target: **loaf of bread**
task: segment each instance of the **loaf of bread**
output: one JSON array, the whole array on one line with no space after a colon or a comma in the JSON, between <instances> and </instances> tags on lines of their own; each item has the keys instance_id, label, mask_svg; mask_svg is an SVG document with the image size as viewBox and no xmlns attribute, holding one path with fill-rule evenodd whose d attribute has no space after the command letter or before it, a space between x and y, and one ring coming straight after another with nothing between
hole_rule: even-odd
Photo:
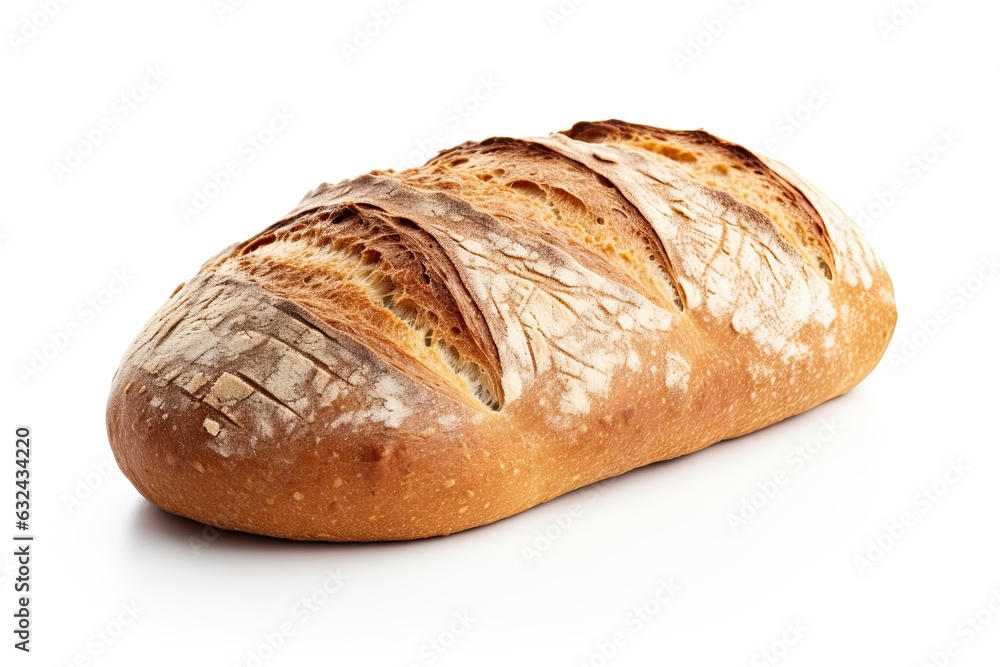
<instances>
[{"instance_id":1,"label":"loaf of bread","mask_svg":"<svg viewBox=\"0 0 1000 667\"><path fill-rule=\"evenodd\" d=\"M787 167L702 131L669 131L617 121L578 124L568 131L531 139L494 138L444 151L423 166L401 172L379 171L314 190L285 219L216 255L157 312L129 348L114 378L106 413L110 443L121 469L144 497L169 512L219 527L293 539L343 541L396 540L447 534L496 521L588 484L759 429L849 391L873 369L886 348L896 320L891 280L861 233L844 212Z\"/></svg>"}]
</instances>

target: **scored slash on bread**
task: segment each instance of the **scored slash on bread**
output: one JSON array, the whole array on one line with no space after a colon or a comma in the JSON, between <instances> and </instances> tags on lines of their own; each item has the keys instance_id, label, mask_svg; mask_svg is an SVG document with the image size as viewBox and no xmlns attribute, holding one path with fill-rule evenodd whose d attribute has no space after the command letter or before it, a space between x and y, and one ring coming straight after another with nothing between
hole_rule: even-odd
<instances>
[{"instance_id":1,"label":"scored slash on bread","mask_svg":"<svg viewBox=\"0 0 1000 667\"><path fill-rule=\"evenodd\" d=\"M218 254L168 300L130 347L114 380L108 406L109 439L122 470L146 498L168 511L216 526L295 539L338 540L405 539L445 534L495 521L592 482L762 428L850 390L874 368L888 343L896 318L890 278L855 224L823 195L784 166L702 131L675 132L616 121L578 124L566 132L530 139L496 138L448 149L419 168L370 174L314 190L292 213L259 234Z\"/></svg>"}]
</instances>

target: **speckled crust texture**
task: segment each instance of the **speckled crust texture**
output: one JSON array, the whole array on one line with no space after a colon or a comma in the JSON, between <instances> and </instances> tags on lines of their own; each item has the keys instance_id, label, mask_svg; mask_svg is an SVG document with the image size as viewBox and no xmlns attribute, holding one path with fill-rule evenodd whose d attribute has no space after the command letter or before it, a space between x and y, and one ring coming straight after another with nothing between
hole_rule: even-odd
<instances>
[{"instance_id":1,"label":"speckled crust texture","mask_svg":"<svg viewBox=\"0 0 1000 667\"><path fill-rule=\"evenodd\" d=\"M496 521L584 485L762 428L844 393L870 373L886 349L896 318L890 277L856 226L841 210L788 168L703 132L676 132L608 120L533 139L492 139L447 150L422 167L402 172L377 172L314 190L284 220L215 256L157 312L128 350L113 381L107 412L109 439L121 469L144 496L166 511L219 527L293 539L343 541L396 540L447 534Z\"/></svg>"}]
</instances>

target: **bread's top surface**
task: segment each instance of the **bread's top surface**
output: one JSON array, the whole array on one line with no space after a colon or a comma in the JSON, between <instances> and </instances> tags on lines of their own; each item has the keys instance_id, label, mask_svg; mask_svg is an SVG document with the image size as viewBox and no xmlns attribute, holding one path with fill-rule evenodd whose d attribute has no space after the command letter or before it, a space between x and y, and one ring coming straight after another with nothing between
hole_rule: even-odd
<instances>
[{"instance_id":1,"label":"bread's top surface","mask_svg":"<svg viewBox=\"0 0 1000 667\"><path fill-rule=\"evenodd\" d=\"M566 132L533 139L495 138L446 150L423 166L402 172L377 172L315 190L287 218L211 260L202 271L255 284L271 294L294 303L419 384L477 412L499 412L547 373L559 388L552 424L587 413L594 398L606 395L612 376L639 366L635 339L677 326L709 345L734 334L763 355L791 362L833 345L837 329L833 293L846 287L877 288L876 300L892 301L887 279L874 286L872 276L884 274L877 259L844 214L782 167L702 131L674 132L615 121L578 124ZM680 355L672 362L683 376L690 362ZM174 344L160 352L179 353Z\"/></svg>"}]
</instances>

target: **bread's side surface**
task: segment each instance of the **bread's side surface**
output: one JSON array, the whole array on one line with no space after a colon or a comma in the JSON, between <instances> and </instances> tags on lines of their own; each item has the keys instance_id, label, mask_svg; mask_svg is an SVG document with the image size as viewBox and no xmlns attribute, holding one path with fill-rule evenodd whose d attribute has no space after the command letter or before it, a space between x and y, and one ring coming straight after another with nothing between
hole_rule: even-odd
<instances>
[{"instance_id":1,"label":"bread's side surface","mask_svg":"<svg viewBox=\"0 0 1000 667\"><path fill-rule=\"evenodd\" d=\"M495 139L446 151L422 167L401 173L379 172L315 190L286 219L215 257L157 313L127 353L114 381L108 408L109 439L122 469L145 497L168 511L227 528L297 539L350 540L404 539L449 533L497 520L584 485L766 426L850 390L872 369L886 348L895 320L891 283L882 265L851 221L815 189L783 167L701 132L683 134L608 120L537 139Z\"/></svg>"}]
</instances>

